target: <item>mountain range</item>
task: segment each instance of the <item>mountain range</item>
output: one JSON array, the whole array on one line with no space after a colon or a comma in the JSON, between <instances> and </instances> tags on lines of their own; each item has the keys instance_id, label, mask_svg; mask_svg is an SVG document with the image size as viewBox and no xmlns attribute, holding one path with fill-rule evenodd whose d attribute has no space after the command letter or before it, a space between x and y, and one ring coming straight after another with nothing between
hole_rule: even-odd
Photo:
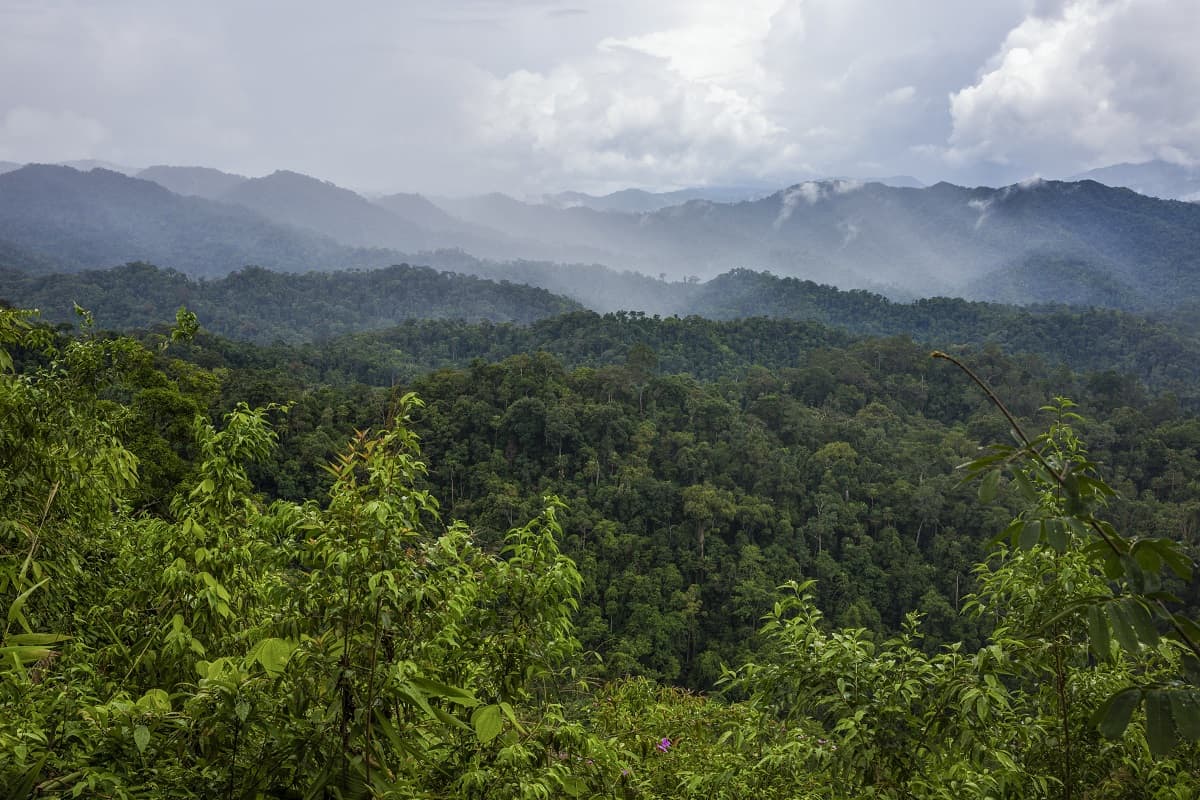
<instances>
[{"instance_id":1,"label":"mountain range","mask_svg":"<svg viewBox=\"0 0 1200 800\"><path fill-rule=\"evenodd\" d=\"M669 281L704 279L743 266L846 288L867 288L898 299L944 295L1018 303L1059 302L1132 308L1168 307L1193 294L1200 269L1200 205L1159 199L1092 181L1031 181L1000 188L953 186L907 187L842 180L801 183L756 199L725 203L699 199L641 212L523 201L499 194L455 199L396 194L372 200L333 184L286 170L255 179L199 168L151 167L137 179L104 169L82 172L61 166L29 165L0 175L0 265L38 272L104 267L131 261L148 261L192 275L216 277L250 264L287 271L326 270L410 262L526 281L589 302L571 289L572 278L635 271ZM616 272L597 272L598 267L550 267L542 262L602 263ZM639 292L616 300L622 307L639 308L647 299Z\"/></svg>"},{"instance_id":2,"label":"mountain range","mask_svg":"<svg viewBox=\"0 0 1200 800\"><path fill-rule=\"evenodd\" d=\"M1107 186L1128 188L1141 194L1161 198L1200 202L1200 167L1184 165L1158 160L1139 163L1123 163L1091 170L1068 179L1071 180L1094 180Z\"/></svg>"}]
</instances>

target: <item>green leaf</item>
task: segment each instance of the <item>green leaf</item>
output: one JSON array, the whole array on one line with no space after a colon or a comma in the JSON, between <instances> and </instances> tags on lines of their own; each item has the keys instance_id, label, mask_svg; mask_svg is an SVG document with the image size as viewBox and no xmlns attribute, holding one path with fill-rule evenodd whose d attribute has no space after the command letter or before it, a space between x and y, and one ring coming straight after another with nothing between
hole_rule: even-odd
<instances>
[{"instance_id":1,"label":"green leaf","mask_svg":"<svg viewBox=\"0 0 1200 800\"><path fill-rule=\"evenodd\" d=\"M154 688L147 691L137 702L137 706L145 711L153 713L168 713L171 709L170 697L166 691L158 688Z\"/></svg>"},{"instance_id":2,"label":"green leaf","mask_svg":"<svg viewBox=\"0 0 1200 800\"><path fill-rule=\"evenodd\" d=\"M140 753L144 753L147 746L150 740L151 736L149 729L144 725L139 725L134 729L133 736L135 745Z\"/></svg>"},{"instance_id":3,"label":"green leaf","mask_svg":"<svg viewBox=\"0 0 1200 800\"><path fill-rule=\"evenodd\" d=\"M444 724L463 729L469 731L470 729L464 722L455 716L438 706L430 706L435 717Z\"/></svg>"},{"instance_id":4,"label":"green leaf","mask_svg":"<svg viewBox=\"0 0 1200 800\"><path fill-rule=\"evenodd\" d=\"M1114 634L1121 646L1129 653L1134 655L1138 653L1140 645L1139 640L1126 611L1120 603L1113 603L1108 605L1107 612Z\"/></svg>"},{"instance_id":5,"label":"green leaf","mask_svg":"<svg viewBox=\"0 0 1200 800\"><path fill-rule=\"evenodd\" d=\"M296 644L280 638L268 638L258 643L251 653L253 659L257 660L271 677L277 677L284 672L292 654L296 648Z\"/></svg>"},{"instance_id":6,"label":"green leaf","mask_svg":"<svg viewBox=\"0 0 1200 800\"><path fill-rule=\"evenodd\" d=\"M71 637L65 635L40 633L28 633L24 634L19 634L8 637L8 643L12 645L27 646L44 646L63 642L69 640Z\"/></svg>"},{"instance_id":7,"label":"green leaf","mask_svg":"<svg viewBox=\"0 0 1200 800\"><path fill-rule=\"evenodd\" d=\"M1025 526L1024 522L1020 517L1012 521L1003 531L992 540L993 544L999 542L1007 542L1013 546L1017 546L1018 540Z\"/></svg>"},{"instance_id":8,"label":"green leaf","mask_svg":"<svg viewBox=\"0 0 1200 800\"><path fill-rule=\"evenodd\" d=\"M410 683L420 689L428 696L443 698L450 702L466 707L476 707L480 702L469 692L463 689L445 684L435 680L419 676L413 676L409 678Z\"/></svg>"},{"instance_id":9,"label":"green leaf","mask_svg":"<svg viewBox=\"0 0 1200 800\"><path fill-rule=\"evenodd\" d=\"M1093 605L1088 608L1087 614L1088 620L1089 643L1093 652L1100 661L1107 662L1112 660L1111 639L1111 632L1108 621L1101 606Z\"/></svg>"},{"instance_id":10,"label":"green leaf","mask_svg":"<svg viewBox=\"0 0 1200 800\"><path fill-rule=\"evenodd\" d=\"M15 786L9 785L6 789L9 798L25 798L34 796L34 789L49 754L45 751L38 760L31 765Z\"/></svg>"},{"instance_id":11,"label":"green leaf","mask_svg":"<svg viewBox=\"0 0 1200 800\"><path fill-rule=\"evenodd\" d=\"M1129 724L1132 714L1142 699L1142 690L1138 687L1128 687L1109 698L1095 713L1092 722L1096 724L1101 735L1110 739L1116 739L1121 737Z\"/></svg>"},{"instance_id":12,"label":"green leaf","mask_svg":"<svg viewBox=\"0 0 1200 800\"><path fill-rule=\"evenodd\" d=\"M8 610L7 617L7 621L10 626L15 620L27 633L31 632L28 624L22 612L24 606L32 593L47 583L50 578L45 578L17 596L13 601Z\"/></svg>"},{"instance_id":13,"label":"green leaf","mask_svg":"<svg viewBox=\"0 0 1200 800\"><path fill-rule=\"evenodd\" d=\"M494 704L477 708L472 715L472 724L481 743L486 744L493 740L501 733L503 726L502 712L499 706Z\"/></svg>"},{"instance_id":14,"label":"green leaf","mask_svg":"<svg viewBox=\"0 0 1200 800\"><path fill-rule=\"evenodd\" d=\"M431 718L438 719L427 699L424 693L417 687L408 682L398 687L398 694L405 699L422 710Z\"/></svg>"},{"instance_id":15,"label":"green leaf","mask_svg":"<svg viewBox=\"0 0 1200 800\"><path fill-rule=\"evenodd\" d=\"M1151 614L1144 604L1137 598L1129 597L1122 603L1140 641L1144 644L1151 647L1157 644L1160 636L1155 628Z\"/></svg>"},{"instance_id":16,"label":"green leaf","mask_svg":"<svg viewBox=\"0 0 1200 800\"><path fill-rule=\"evenodd\" d=\"M1200 691L1184 689L1170 692L1171 709L1178 733L1182 738L1194 741L1200 740Z\"/></svg>"},{"instance_id":17,"label":"green leaf","mask_svg":"<svg viewBox=\"0 0 1200 800\"><path fill-rule=\"evenodd\" d=\"M978 492L978 496L981 503L988 504L992 503L998 494L1000 477L1000 471L994 470L985 474L980 484Z\"/></svg>"},{"instance_id":18,"label":"green leaf","mask_svg":"<svg viewBox=\"0 0 1200 800\"><path fill-rule=\"evenodd\" d=\"M1031 549L1038 544L1041 539L1043 522L1039 521L1037 525L1026 523L1021 530L1019 540L1019 547L1026 550Z\"/></svg>"},{"instance_id":19,"label":"green leaf","mask_svg":"<svg viewBox=\"0 0 1200 800\"><path fill-rule=\"evenodd\" d=\"M1162 690L1146 692L1146 737L1152 754L1156 756L1165 755L1171 751L1178 741L1173 717L1171 711L1171 692Z\"/></svg>"},{"instance_id":20,"label":"green leaf","mask_svg":"<svg viewBox=\"0 0 1200 800\"><path fill-rule=\"evenodd\" d=\"M1067 549L1069 541L1066 525L1060 520L1049 520L1046 526L1048 544L1058 553L1064 553Z\"/></svg>"},{"instance_id":21,"label":"green leaf","mask_svg":"<svg viewBox=\"0 0 1200 800\"><path fill-rule=\"evenodd\" d=\"M16 662L20 664L28 664L49 657L53 652L50 648L33 646L2 646L0 649L0 660L7 660L10 656L16 659Z\"/></svg>"},{"instance_id":22,"label":"green leaf","mask_svg":"<svg viewBox=\"0 0 1200 800\"><path fill-rule=\"evenodd\" d=\"M520 723L515 714L513 707L508 702L501 702L499 706L504 715L507 717L517 731L524 734L525 730Z\"/></svg>"},{"instance_id":23,"label":"green leaf","mask_svg":"<svg viewBox=\"0 0 1200 800\"><path fill-rule=\"evenodd\" d=\"M1148 540L1141 540L1133 544L1131 550L1131 554L1142 569L1147 572L1158 572L1161 568L1162 562L1162 558L1160 554L1156 549L1155 542Z\"/></svg>"},{"instance_id":24,"label":"green leaf","mask_svg":"<svg viewBox=\"0 0 1200 800\"><path fill-rule=\"evenodd\" d=\"M1194 564L1190 558L1181 551L1176 543L1168 540L1159 540L1157 551L1177 577L1185 581L1190 581L1192 577Z\"/></svg>"},{"instance_id":25,"label":"green leaf","mask_svg":"<svg viewBox=\"0 0 1200 800\"><path fill-rule=\"evenodd\" d=\"M1037 502L1039 498L1039 494L1022 469L1016 469L1013 473L1013 478L1018 488L1020 494L1023 500L1028 503L1033 503Z\"/></svg>"}]
</instances>

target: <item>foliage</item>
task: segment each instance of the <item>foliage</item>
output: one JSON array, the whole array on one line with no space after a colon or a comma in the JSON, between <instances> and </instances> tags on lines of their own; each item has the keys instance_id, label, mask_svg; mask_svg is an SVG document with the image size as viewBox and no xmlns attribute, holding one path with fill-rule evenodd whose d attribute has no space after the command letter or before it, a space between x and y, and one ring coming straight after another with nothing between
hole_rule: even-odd
<instances>
[{"instance_id":1,"label":"foliage","mask_svg":"<svg viewBox=\"0 0 1200 800\"><path fill-rule=\"evenodd\" d=\"M293 342L334 337L361 330L388 327L408 318L481 320L524 323L578 309L578 304L533 287L491 281L404 264L367 271L287 274L250 266L213 280L195 281L176 271L159 269L146 263L133 263L107 270L38 276L12 274L5 277L3 294L9 301L41 307L48 320L70 320L72 301L103 310L101 322L109 329L147 328L169 322L180 303L202 316L208 329L221 335L264 343Z\"/></svg>"},{"instance_id":2,"label":"foliage","mask_svg":"<svg viewBox=\"0 0 1200 800\"><path fill-rule=\"evenodd\" d=\"M820 607L835 624L865 627L882 638L900 632L906 611L922 610L926 649L951 641L982 642L984 624L956 613L975 585L971 565L985 557L988 537L1020 508L1015 494L983 507L953 480L953 466L970 458L977 445L1006 435L1005 423L954 373L930 362L924 350L906 339L853 341L806 323L747 320L726 323L580 314L536 324L532 341L563 349L561 359L533 353L413 377L359 365L396 350L462 362L475 352L490 359L532 343L515 327L413 322L390 337L343 340L312 348L254 348L204 336L171 352L218 370L223 380L223 404L296 401L278 427L280 445L265 462L248 470L258 490L296 501L325 493L329 477L320 468L355 430L385 418L393 383L428 400L413 419L431 466L424 480L452 516L470 519L483 539L495 543L516 520L538 514L537 497L548 492L566 499L564 548L585 576L578 630L584 647L605 654L605 675L645 674L698 689L712 686L723 662L736 663L758 647L752 631L782 582L807 576L821 580ZM1030 416L1054 389L1087 398L1089 413L1102 419L1082 427L1125 499L1113 508L1115 524L1162 530L1194 549L1200 518L1197 424L1168 397L1149 398L1138 382L1117 374L1078 375L989 348L969 353L982 372L1003 385L1017 414ZM1196 607L1195 586L1178 588L1184 602ZM361 375L390 389L354 383Z\"/></svg>"},{"instance_id":3,"label":"foliage","mask_svg":"<svg viewBox=\"0 0 1200 800\"><path fill-rule=\"evenodd\" d=\"M955 362L983 388L1012 425L1016 445L993 445L990 454L969 464L969 474L984 474L979 496L985 501L993 498L1002 473L994 468L1003 464L1030 506L1004 531L1013 546L1028 550L1043 545L1060 554L1076 548L1089 558L1086 568L1068 582L1060 575L1056 584L1070 586L1074 594L1037 603L1035 607L1057 610L1042 626L1051 627L1070 621L1087 628L1091 653L1102 663L1114 660L1114 645L1135 659L1145 650L1165 650L1163 657L1176 668L1147 673L1108 697L1094 714L1102 732L1111 738L1120 737L1137 707L1145 702L1147 743L1154 754L1170 752L1179 738L1200 739L1200 626L1185 613L1173 612L1167 604L1180 602L1163 584L1166 570L1182 581L1191 580L1194 564L1175 541L1159 536L1126 537L1100 515L1115 492L1101 478L1070 423L1081 420L1072 401L1060 397L1041 410L1054 414L1054 421L1047 432L1031 439L986 384L958 361L941 353L933 355ZM1161 640L1159 628L1169 630L1170 638Z\"/></svg>"},{"instance_id":4,"label":"foliage","mask_svg":"<svg viewBox=\"0 0 1200 800\"><path fill-rule=\"evenodd\" d=\"M1070 403L1057 401L1048 433L1029 438L1005 405L1018 444L990 450L967 471L982 478L978 502L933 473L890 489L902 476L938 471L973 451L966 430L988 431L985 408L954 393L945 374L922 373L938 404L911 390L889 406L872 373L856 360L878 358L901 376L911 352L890 342L832 351L794 373L750 372L735 385L656 374L654 352L635 351L621 368L567 372L552 357L532 356L427 377L416 394L397 394L383 419L353 433L328 465L325 498L269 499L255 484L306 403L234 403L216 418L206 413L238 378L195 365L203 354L189 312L151 346L91 333L64 339L17 311L0 311L0 425L0 783L7 797L839 798L1194 797L1200 788L1186 575L1191 554L1165 537L1124 537L1104 513L1115 493L1101 480ZM950 524L996 531L1015 513L1003 547L976 569L965 620L930 627L929 616L956 617L945 596L920 590L922 570L878 570L890 549L895 567L923 552L912 531L946 549ZM1127 484L1138 465L1196 440L1186 421L1168 418L1153 436L1128 408L1116 422L1152 453L1115 459ZM666 661L674 644L700 675L723 675L721 698L619 675ZM626 629L599 672L577 638L612 636L617 619ZM1193 490L1182 460L1153 484L1182 504ZM1123 512L1131 520L1181 521L1148 501ZM722 636L748 638L765 610L758 645L719 650ZM928 617L879 598L890 590L928 606ZM816 604L817 590L842 596L834 623ZM443 522L438 495L479 523ZM778 571L822 576L821 582L775 580ZM769 465L789 456L795 469L770 477ZM151 474L160 497L150 503L140 480ZM937 565L968 569L942 548ZM885 608L895 624L862 625ZM777 497L788 497L787 518L772 514ZM566 488L570 509L552 494Z\"/></svg>"},{"instance_id":5,"label":"foliage","mask_svg":"<svg viewBox=\"0 0 1200 800\"><path fill-rule=\"evenodd\" d=\"M530 702L553 694L557 672L576 648L569 623L580 581L572 563L559 553L555 502L530 524L510 531L502 554L483 551L463 524L439 525L436 501L413 486L421 471L415 440L403 425L415 399L401 400L392 425L376 434L361 433L331 469L336 477L328 504L262 504L254 495L243 464L264 455L274 442L264 409L236 408L219 428L197 419L195 473L164 518L129 515L135 458L107 430L122 407L92 399L90 391L119 383L123 357L143 352L130 340L80 340L31 376L4 374L4 393L5 439L4 593L8 619L3 650L0 781L15 795L87 792L94 796L224 796L433 796L486 789L489 797L524 796L540 781L563 782L562 768L542 764L542 753L571 734L541 721L548 710ZM6 340L30 334L20 316L5 311Z\"/></svg>"}]
</instances>

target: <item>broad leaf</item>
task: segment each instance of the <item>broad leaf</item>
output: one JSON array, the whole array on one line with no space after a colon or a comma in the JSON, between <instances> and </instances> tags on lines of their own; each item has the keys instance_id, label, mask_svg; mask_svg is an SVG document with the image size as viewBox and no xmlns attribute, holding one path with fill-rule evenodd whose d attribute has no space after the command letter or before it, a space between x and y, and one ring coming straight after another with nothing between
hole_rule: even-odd
<instances>
[{"instance_id":1,"label":"broad leaf","mask_svg":"<svg viewBox=\"0 0 1200 800\"><path fill-rule=\"evenodd\" d=\"M472 724L481 743L487 744L498 736L503 728L502 712L499 706L494 704L477 708L472 715Z\"/></svg>"}]
</instances>

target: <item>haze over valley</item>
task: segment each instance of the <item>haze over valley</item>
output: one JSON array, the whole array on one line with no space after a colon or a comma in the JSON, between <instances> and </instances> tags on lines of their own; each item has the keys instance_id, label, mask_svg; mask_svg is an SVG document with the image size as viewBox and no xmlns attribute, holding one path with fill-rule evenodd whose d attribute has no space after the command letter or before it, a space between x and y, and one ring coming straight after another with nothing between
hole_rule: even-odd
<instances>
[{"instance_id":1,"label":"haze over valley","mask_svg":"<svg viewBox=\"0 0 1200 800\"><path fill-rule=\"evenodd\" d=\"M1087 179L1071 182L1031 180L1003 187L899 186L842 179L811 181L734 200L742 190L634 195L645 211L618 210L616 201L566 204L559 197L535 204L499 194L454 198L399 194L368 198L331 183L285 170L254 179L205 168L152 167L133 177L102 168L84 172L66 166L28 165L0 175L0 267L37 272L102 268L141 260L197 277L219 277L248 265L286 271L357 269L411 263L529 283L566 295L598 310L626 309L665 313L682 311L637 288L638 280L623 295L617 281L598 293L595 274L634 272L665 282L704 281L734 269L762 270L848 289L868 289L898 299L943 295L1021 304L1039 302L1149 309L1165 308L1187 299L1200 267L1200 204L1154 198Z\"/></svg>"}]
</instances>

